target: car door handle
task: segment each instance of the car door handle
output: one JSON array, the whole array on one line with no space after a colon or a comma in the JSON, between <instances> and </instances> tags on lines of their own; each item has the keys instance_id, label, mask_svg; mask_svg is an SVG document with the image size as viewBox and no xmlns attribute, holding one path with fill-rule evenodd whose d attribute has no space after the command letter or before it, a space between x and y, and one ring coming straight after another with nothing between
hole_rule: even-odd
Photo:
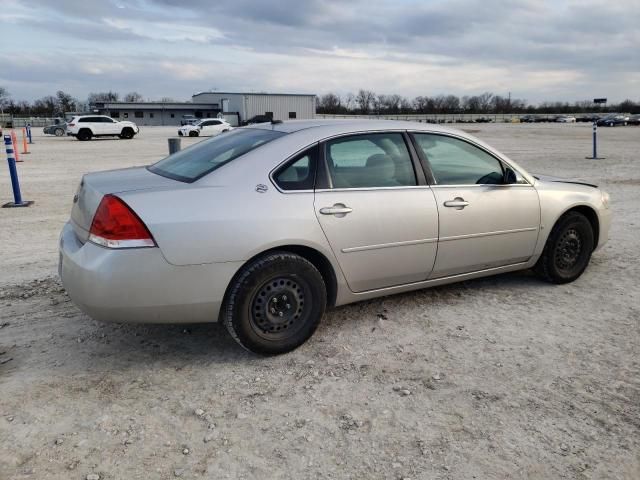
<instances>
[{"instance_id":1,"label":"car door handle","mask_svg":"<svg viewBox=\"0 0 640 480\"><path fill-rule=\"evenodd\" d=\"M342 204L336 204L331 207L324 207L319 210L321 214L326 215L338 215L343 216L353 211L353 209Z\"/></svg>"},{"instance_id":2,"label":"car door handle","mask_svg":"<svg viewBox=\"0 0 640 480\"><path fill-rule=\"evenodd\" d=\"M453 208L462 209L470 204L466 201L464 199L460 197L456 197L455 199L449 201L445 201L444 204L445 207L449 207Z\"/></svg>"}]
</instances>

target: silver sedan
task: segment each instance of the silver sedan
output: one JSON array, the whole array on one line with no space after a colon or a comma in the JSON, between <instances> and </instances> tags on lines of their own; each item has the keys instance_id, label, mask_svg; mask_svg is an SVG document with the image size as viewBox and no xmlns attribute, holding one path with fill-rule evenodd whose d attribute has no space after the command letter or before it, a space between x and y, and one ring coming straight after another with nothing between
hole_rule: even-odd
<instances>
[{"instance_id":1,"label":"silver sedan","mask_svg":"<svg viewBox=\"0 0 640 480\"><path fill-rule=\"evenodd\" d=\"M529 174L508 157L464 132L433 125L394 121L333 121L311 120L257 125L234 130L187 148L150 166L88 174L82 180L60 240L60 276L72 300L91 317L109 322L223 322L235 340L251 351L266 354L282 353L296 348L313 334L327 307L484 276L531 268L542 278L553 283L572 282L584 272L594 251L606 243L610 224L609 196L594 185Z\"/></svg>"}]
</instances>

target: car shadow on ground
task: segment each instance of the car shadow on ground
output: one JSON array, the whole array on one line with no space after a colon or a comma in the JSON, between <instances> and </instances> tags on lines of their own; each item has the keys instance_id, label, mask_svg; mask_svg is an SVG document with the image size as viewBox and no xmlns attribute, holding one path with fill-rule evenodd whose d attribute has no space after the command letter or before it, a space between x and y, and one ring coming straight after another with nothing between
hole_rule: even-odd
<instances>
[{"instance_id":1,"label":"car shadow on ground","mask_svg":"<svg viewBox=\"0 0 640 480\"><path fill-rule=\"evenodd\" d=\"M282 358L302 359L322 348L319 343L338 334L337 329L345 329L344 319L348 318L350 322L370 322L379 312L399 310L407 303L435 307L455 306L468 300L468 296L481 294L489 289L495 294L501 291L512 295L520 291L532 294L531 288L554 288L526 272L516 272L384 297L329 309L318 331L311 341L292 353L277 357L267 357L247 352L234 341L221 323L169 325L102 323L91 319L66 301L68 313L60 314L75 325L71 329L73 336L64 335L64 355L84 357L81 362L70 362L90 370L119 368L126 369L132 366L171 366L177 369L190 364L228 364L240 362L269 362L269 359Z\"/></svg>"}]
</instances>

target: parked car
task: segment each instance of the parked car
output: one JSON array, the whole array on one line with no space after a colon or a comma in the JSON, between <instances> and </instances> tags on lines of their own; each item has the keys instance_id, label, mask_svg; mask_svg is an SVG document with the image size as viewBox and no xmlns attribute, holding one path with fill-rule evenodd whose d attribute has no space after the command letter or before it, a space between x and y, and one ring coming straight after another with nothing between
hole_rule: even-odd
<instances>
[{"instance_id":1,"label":"parked car","mask_svg":"<svg viewBox=\"0 0 640 480\"><path fill-rule=\"evenodd\" d=\"M65 120L60 118L54 119L54 124L43 127L43 133L45 134L59 136L64 136L66 132L67 124Z\"/></svg>"},{"instance_id":2,"label":"parked car","mask_svg":"<svg viewBox=\"0 0 640 480\"><path fill-rule=\"evenodd\" d=\"M523 123L532 123L534 122L536 117L532 115L525 115L521 117L520 118L520 122Z\"/></svg>"},{"instance_id":3,"label":"parked car","mask_svg":"<svg viewBox=\"0 0 640 480\"><path fill-rule=\"evenodd\" d=\"M296 348L313 334L326 308L411 290L530 268L546 281L558 284L574 281L584 272L594 251L606 243L611 220L608 194L591 184L530 174L503 154L465 132L437 125L401 121L341 120L308 120L240 128L198 143L152 165L85 175L75 196L70 219L61 233L59 271L64 287L78 307L97 320L121 322L223 322L234 339L250 351L266 354L282 353Z\"/></svg>"},{"instance_id":4,"label":"parked car","mask_svg":"<svg viewBox=\"0 0 640 480\"><path fill-rule=\"evenodd\" d=\"M598 115L583 115L576 118L577 123L578 122L591 122L591 123L595 122L599 119L602 118Z\"/></svg>"},{"instance_id":5,"label":"parked car","mask_svg":"<svg viewBox=\"0 0 640 480\"><path fill-rule=\"evenodd\" d=\"M576 118L572 116L569 116L564 115L556 117L555 122L560 123L576 123Z\"/></svg>"},{"instance_id":6,"label":"parked car","mask_svg":"<svg viewBox=\"0 0 640 480\"><path fill-rule=\"evenodd\" d=\"M262 123L270 123L272 120L272 116L266 115L257 115L253 117L252 117L247 120L242 122L242 125L247 126L245 125L250 125Z\"/></svg>"},{"instance_id":7,"label":"parked car","mask_svg":"<svg viewBox=\"0 0 640 480\"><path fill-rule=\"evenodd\" d=\"M193 137L202 136L211 136L234 129L226 120L220 119L204 119L192 125L186 125L181 127L178 131L178 136L189 136Z\"/></svg>"},{"instance_id":8,"label":"parked car","mask_svg":"<svg viewBox=\"0 0 640 480\"><path fill-rule=\"evenodd\" d=\"M76 137L79 140L84 141L89 140L93 137L113 136L117 136L123 139L131 139L140 131L135 123L128 121L118 121L108 116L100 115L87 115L85 116L74 116L67 125L67 135Z\"/></svg>"},{"instance_id":9,"label":"parked car","mask_svg":"<svg viewBox=\"0 0 640 480\"><path fill-rule=\"evenodd\" d=\"M475 119L476 124L477 123L489 123L493 121L494 120L488 117L479 117Z\"/></svg>"},{"instance_id":10,"label":"parked car","mask_svg":"<svg viewBox=\"0 0 640 480\"><path fill-rule=\"evenodd\" d=\"M640 114L634 114L629 117L628 122L629 125L640 125Z\"/></svg>"},{"instance_id":11,"label":"parked car","mask_svg":"<svg viewBox=\"0 0 640 480\"><path fill-rule=\"evenodd\" d=\"M602 126L613 127L621 125L626 126L628 122L629 117L622 115L616 114L612 114L604 117L596 121L597 126Z\"/></svg>"},{"instance_id":12,"label":"parked car","mask_svg":"<svg viewBox=\"0 0 640 480\"><path fill-rule=\"evenodd\" d=\"M185 114L187 115L182 115L180 124L182 125L180 126L188 125L192 125L202 120L198 118L193 115Z\"/></svg>"}]
</instances>

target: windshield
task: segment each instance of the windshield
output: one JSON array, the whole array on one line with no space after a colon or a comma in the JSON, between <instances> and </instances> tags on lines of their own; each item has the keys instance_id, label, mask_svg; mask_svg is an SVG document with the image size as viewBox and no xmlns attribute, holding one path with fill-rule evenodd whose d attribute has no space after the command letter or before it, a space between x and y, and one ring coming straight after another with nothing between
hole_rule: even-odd
<instances>
[{"instance_id":1,"label":"windshield","mask_svg":"<svg viewBox=\"0 0 640 480\"><path fill-rule=\"evenodd\" d=\"M271 130L255 129L249 129L243 128L222 134L194 145L178 152L148 167L151 172L176 180L190 183L195 181L227 163L275 139L285 135L285 133Z\"/></svg>"}]
</instances>

